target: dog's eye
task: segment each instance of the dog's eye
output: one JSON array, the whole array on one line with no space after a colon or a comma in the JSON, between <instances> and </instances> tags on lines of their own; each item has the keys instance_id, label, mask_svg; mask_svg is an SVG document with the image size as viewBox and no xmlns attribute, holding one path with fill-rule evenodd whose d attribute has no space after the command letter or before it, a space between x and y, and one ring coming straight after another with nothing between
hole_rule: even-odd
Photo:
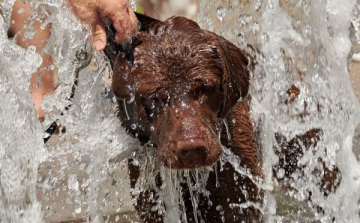
<instances>
[{"instance_id":1,"label":"dog's eye","mask_svg":"<svg viewBox=\"0 0 360 223\"><path fill-rule=\"evenodd\" d=\"M149 103L149 100L145 99L146 98L141 98L141 103L144 108L147 115L149 114L149 116L152 110L152 103Z\"/></svg>"},{"instance_id":2,"label":"dog's eye","mask_svg":"<svg viewBox=\"0 0 360 223\"><path fill-rule=\"evenodd\" d=\"M220 91L219 93L220 88L219 84L215 82L209 81L207 82L199 82L194 85L194 94L196 98L199 102L201 104L209 106L212 110L216 112L220 109L221 103L221 101L219 97Z\"/></svg>"},{"instance_id":3,"label":"dog's eye","mask_svg":"<svg viewBox=\"0 0 360 223\"><path fill-rule=\"evenodd\" d=\"M155 101L151 99L149 100L145 98L142 98L141 101L143 107L145 112L148 119L151 123L155 120L154 117L155 113L154 115Z\"/></svg>"},{"instance_id":4,"label":"dog's eye","mask_svg":"<svg viewBox=\"0 0 360 223\"><path fill-rule=\"evenodd\" d=\"M170 97L169 96L167 92L160 90L154 95L156 95L156 99L160 102L161 102L162 106L167 106L167 105L169 102Z\"/></svg>"},{"instance_id":5,"label":"dog's eye","mask_svg":"<svg viewBox=\"0 0 360 223\"><path fill-rule=\"evenodd\" d=\"M163 104L158 98L154 97L153 97L149 99L143 98L142 97L141 102L147 117L150 123L153 123L156 119L158 116L158 115L162 113L164 109L163 108Z\"/></svg>"},{"instance_id":6,"label":"dog's eye","mask_svg":"<svg viewBox=\"0 0 360 223\"><path fill-rule=\"evenodd\" d=\"M217 92L217 87L215 83L208 81L210 82L197 81L199 82L195 82L192 86L192 89L195 96L196 97L202 102L203 102L202 98L206 95L207 96L211 95Z\"/></svg>"},{"instance_id":7,"label":"dog's eye","mask_svg":"<svg viewBox=\"0 0 360 223\"><path fill-rule=\"evenodd\" d=\"M204 95L208 95L208 96L213 94L217 92L218 88L218 87L215 83L209 82L207 83L203 83L198 87L197 88L196 92L198 95L199 96Z\"/></svg>"},{"instance_id":8,"label":"dog's eye","mask_svg":"<svg viewBox=\"0 0 360 223\"><path fill-rule=\"evenodd\" d=\"M211 83L204 83L201 88L203 92L204 91L206 92L209 91L216 91L216 86L217 88L216 84L209 82Z\"/></svg>"}]
</instances>

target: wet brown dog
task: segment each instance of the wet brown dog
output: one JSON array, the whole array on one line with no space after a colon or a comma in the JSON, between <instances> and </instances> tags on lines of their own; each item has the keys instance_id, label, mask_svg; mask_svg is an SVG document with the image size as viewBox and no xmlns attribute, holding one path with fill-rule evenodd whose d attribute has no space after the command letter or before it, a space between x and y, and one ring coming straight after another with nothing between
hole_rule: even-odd
<instances>
[{"instance_id":1,"label":"wet brown dog","mask_svg":"<svg viewBox=\"0 0 360 223\"><path fill-rule=\"evenodd\" d=\"M156 146L157 160L164 166L174 169L192 169L207 166L212 166L219 161L224 146L230 149L240 160L240 167L248 170L251 176L261 178L261 167L248 106L249 77L251 61L244 52L225 39L211 32L203 30L194 22L182 17L173 17L163 22L152 19L138 14L142 29L133 40L131 47L115 58L112 87L119 104L119 115L124 127L144 144L150 141ZM249 175L237 173L229 162L214 167L215 171L210 172L206 187L210 195L201 197L195 215L207 222L262 222L262 215L256 206L261 206L263 193ZM139 216L146 222L164 222L164 218L150 209L157 204L150 197L151 191L143 191L139 198L136 206ZM182 188L187 216L186 222L195 222L192 204L186 188ZM139 168L130 163L130 175L132 187L134 187L139 176Z\"/></svg>"}]
</instances>

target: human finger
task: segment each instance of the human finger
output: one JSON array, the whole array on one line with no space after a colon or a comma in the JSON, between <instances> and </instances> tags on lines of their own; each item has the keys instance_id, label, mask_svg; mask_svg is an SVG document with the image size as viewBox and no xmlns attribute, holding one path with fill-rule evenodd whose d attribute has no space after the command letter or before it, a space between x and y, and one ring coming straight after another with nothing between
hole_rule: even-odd
<instances>
[{"instance_id":1,"label":"human finger","mask_svg":"<svg viewBox=\"0 0 360 223\"><path fill-rule=\"evenodd\" d=\"M105 49L107 42L106 36L106 32L104 26L104 25L99 16L97 16L93 21L91 25L92 26L93 44L95 49L99 51L101 51Z\"/></svg>"},{"instance_id":2,"label":"human finger","mask_svg":"<svg viewBox=\"0 0 360 223\"><path fill-rule=\"evenodd\" d=\"M99 2L97 11L101 17L106 17L110 19L113 25L116 32L115 37L116 42L120 43L127 38L137 30L137 20L135 15L127 1L128 0L103 0Z\"/></svg>"}]
</instances>

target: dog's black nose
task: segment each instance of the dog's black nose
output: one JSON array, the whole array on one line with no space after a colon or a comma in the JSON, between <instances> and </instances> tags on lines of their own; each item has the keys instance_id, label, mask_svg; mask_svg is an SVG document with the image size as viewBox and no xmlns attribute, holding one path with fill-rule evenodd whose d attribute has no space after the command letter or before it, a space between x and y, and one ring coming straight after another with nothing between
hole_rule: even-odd
<instances>
[{"instance_id":1,"label":"dog's black nose","mask_svg":"<svg viewBox=\"0 0 360 223\"><path fill-rule=\"evenodd\" d=\"M206 160L207 154L207 149L205 141L202 139L186 139L188 140L184 140L177 142L176 147L177 145L177 149L176 151L177 155L183 164L187 165L192 166L201 166L204 161Z\"/></svg>"}]
</instances>

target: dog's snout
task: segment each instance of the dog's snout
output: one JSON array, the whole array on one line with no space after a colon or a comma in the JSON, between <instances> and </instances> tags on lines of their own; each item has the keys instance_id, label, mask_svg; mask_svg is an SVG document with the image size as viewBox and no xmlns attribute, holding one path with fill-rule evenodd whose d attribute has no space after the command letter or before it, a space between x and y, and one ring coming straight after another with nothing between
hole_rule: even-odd
<instances>
[{"instance_id":1,"label":"dog's snout","mask_svg":"<svg viewBox=\"0 0 360 223\"><path fill-rule=\"evenodd\" d=\"M184 160L184 159L189 160L197 160L201 158L205 158L206 156L206 148L204 147L190 147L190 148L178 150L177 155L178 153L178 156Z\"/></svg>"},{"instance_id":2,"label":"dog's snout","mask_svg":"<svg viewBox=\"0 0 360 223\"><path fill-rule=\"evenodd\" d=\"M188 163L192 163L196 166L197 166L206 159L207 153L207 149L205 141L202 139L186 139L188 140L179 141L177 144L177 148L176 152L178 156L182 162L188 164Z\"/></svg>"}]
</instances>

